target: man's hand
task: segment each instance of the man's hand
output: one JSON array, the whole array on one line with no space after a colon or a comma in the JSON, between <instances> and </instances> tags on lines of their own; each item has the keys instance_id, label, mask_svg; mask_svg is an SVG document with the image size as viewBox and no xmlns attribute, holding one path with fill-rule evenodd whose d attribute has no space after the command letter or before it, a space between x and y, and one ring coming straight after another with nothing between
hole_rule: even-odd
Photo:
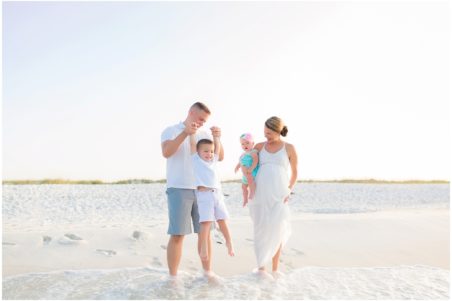
<instances>
[{"instance_id":1,"label":"man's hand","mask_svg":"<svg viewBox=\"0 0 452 301\"><path fill-rule=\"evenodd\" d=\"M196 132L199 127L198 123L192 122L189 124L190 125L185 127L184 131L187 135L191 135L196 133Z\"/></svg>"},{"instance_id":2,"label":"man's hand","mask_svg":"<svg viewBox=\"0 0 452 301\"><path fill-rule=\"evenodd\" d=\"M214 126L213 125L210 129L212 133L212 136L215 138L216 137L220 138L221 136L221 129L218 127Z\"/></svg>"}]
</instances>

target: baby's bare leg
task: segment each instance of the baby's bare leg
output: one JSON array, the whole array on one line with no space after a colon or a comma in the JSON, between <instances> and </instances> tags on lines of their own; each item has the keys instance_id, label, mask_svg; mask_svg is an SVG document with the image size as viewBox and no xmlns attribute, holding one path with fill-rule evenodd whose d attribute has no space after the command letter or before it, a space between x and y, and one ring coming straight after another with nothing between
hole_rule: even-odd
<instances>
[{"instance_id":1,"label":"baby's bare leg","mask_svg":"<svg viewBox=\"0 0 452 301\"><path fill-rule=\"evenodd\" d=\"M232 243L232 240L229 231L228 227L225 220L218 220L217 222L219 226L220 230L225 238L226 242L226 246L228 250L228 254L231 256L233 256L235 255Z\"/></svg>"},{"instance_id":2,"label":"baby's bare leg","mask_svg":"<svg viewBox=\"0 0 452 301\"><path fill-rule=\"evenodd\" d=\"M248 202L248 193L249 195L248 189L248 185L242 183L242 187L243 199L243 206L245 206Z\"/></svg>"},{"instance_id":3,"label":"baby's bare leg","mask_svg":"<svg viewBox=\"0 0 452 301\"><path fill-rule=\"evenodd\" d=\"M250 199L250 200L254 198L255 191L256 187L256 184L252 175L251 174L247 174L246 177L248 182L249 190L249 195L248 199Z\"/></svg>"}]
</instances>

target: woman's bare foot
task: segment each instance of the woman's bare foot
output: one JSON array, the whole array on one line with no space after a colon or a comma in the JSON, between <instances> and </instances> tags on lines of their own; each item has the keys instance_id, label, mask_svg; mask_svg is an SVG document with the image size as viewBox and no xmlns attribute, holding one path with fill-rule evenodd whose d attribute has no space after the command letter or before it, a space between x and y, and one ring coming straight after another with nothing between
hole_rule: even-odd
<instances>
[{"instance_id":1,"label":"woman's bare foot","mask_svg":"<svg viewBox=\"0 0 452 301\"><path fill-rule=\"evenodd\" d=\"M266 280L274 280L273 276L264 269L266 268L260 268L255 271L259 278Z\"/></svg>"},{"instance_id":2,"label":"woman's bare foot","mask_svg":"<svg viewBox=\"0 0 452 301\"><path fill-rule=\"evenodd\" d=\"M281 272L277 270L276 271L272 271L272 275L274 279L278 279L284 277L284 274Z\"/></svg>"}]
</instances>

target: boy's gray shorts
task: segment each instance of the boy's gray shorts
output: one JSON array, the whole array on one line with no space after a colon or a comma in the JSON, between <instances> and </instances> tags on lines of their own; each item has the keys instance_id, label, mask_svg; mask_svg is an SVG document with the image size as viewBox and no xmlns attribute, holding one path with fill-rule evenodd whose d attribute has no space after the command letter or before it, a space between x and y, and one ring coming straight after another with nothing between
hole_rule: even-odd
<instances>
[{"instance_id":1,"label":"boy's gray shorts","mask_svg":"<svg viewBox=\"0 0 452 301\"><path fill-rule=\"evenodd\" d=\"M168 202L168 212L169 220L168 235L185 235L193 232L191 225L193 223L194 232L199 233L200 224L199 223L199 216L195 191L194 189L168 188L166 191Z\"/></svg>"}]
</instances>

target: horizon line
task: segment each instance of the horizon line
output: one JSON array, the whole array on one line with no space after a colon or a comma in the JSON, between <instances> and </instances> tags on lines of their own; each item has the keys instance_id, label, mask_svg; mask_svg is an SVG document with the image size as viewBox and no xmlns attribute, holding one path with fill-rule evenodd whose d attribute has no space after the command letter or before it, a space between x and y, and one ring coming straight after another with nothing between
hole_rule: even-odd
<instances>
[{"instance_id":1,"label":"horizon line","mask_svg":"<svg viewBox=\"0 0 452 301\"><path fill-rule=\"evenodd\" d=\"M133 178L114 181L106 181L97 179L95 180L75 180L60 178L42 178L44 179L2 180L2 185L15 184L149 184L166 183L166 179L157 179L157 180L142 178ZM361 183L376 184L380 183L385 184L421 184L425 183L436 184L450 184L450 180L438 179L427 179L429 180L412 179L398 180L370 178L334 178L332 179L301 179L297 180L297 183ZM221 183L241 182L240 178L234 179L222 180Z\"/></svg>"}]
</instances>

